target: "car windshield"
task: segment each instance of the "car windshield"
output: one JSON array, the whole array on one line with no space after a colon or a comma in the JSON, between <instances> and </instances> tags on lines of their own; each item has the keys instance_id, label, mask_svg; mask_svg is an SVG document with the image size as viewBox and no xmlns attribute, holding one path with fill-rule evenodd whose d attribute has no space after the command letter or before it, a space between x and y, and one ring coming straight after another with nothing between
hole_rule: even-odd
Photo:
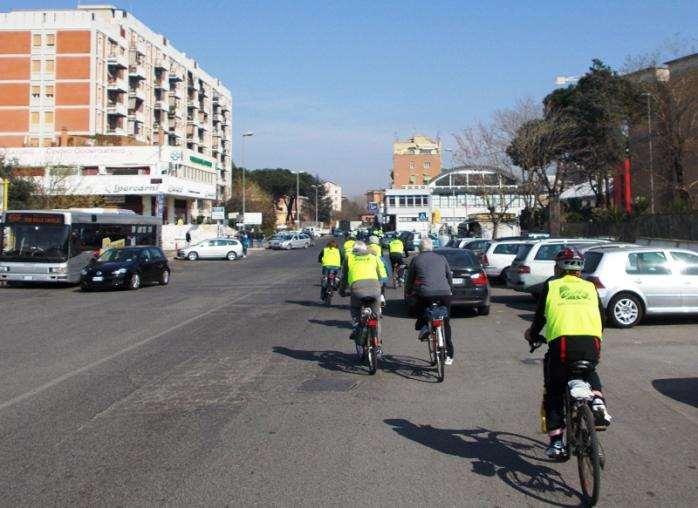
<instances>
[{"instance_id":1,"label":"car windshield","mask_svg":"<svg viewBox=\"0 0 698 508\"><path fill-rule=\"evenodd\" d=\"M457 267L461 268L466 267L474 267L478 264L474 257L470 252L463 250L436 250L435 252L445 257L452 268Z\"/></svg>"},{"instance_id":2,"label":"car windshield","mask_svg":"<svg viewBox=\"0 0 698 508\"><path fill-rule=\"evenodd\" d=\"M0 259L4 261L60 262L67 261L69 254L69 237L70 227L66 225L9 223L2 227L2 237L0 241Z\"/></svg>"},{"instance_id":3,"label":"car windshield","mask_svg":"<svg viewBox=\"0 0 698 508\"><path fill-rule=\"evenodd\" d=\"M109 249L100 255L98 259L99 262L130 262L138 258L140 251L139 249Z\"/></svg>"}]
</instances>

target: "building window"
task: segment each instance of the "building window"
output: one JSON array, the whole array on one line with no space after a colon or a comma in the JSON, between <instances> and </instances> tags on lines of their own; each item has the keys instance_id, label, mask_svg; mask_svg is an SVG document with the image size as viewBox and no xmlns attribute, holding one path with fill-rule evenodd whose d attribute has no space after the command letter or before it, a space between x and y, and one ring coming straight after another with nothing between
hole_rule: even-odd
<instances>
[{"instance_id":1,"label":"building window","mask_svg":"<svg viewBox=\"0 0 698 508\"><path fill-rule=\"evenodd\" d=\"M32 46L35 48L41 47L42 43L42 38L41 34L33 34L32 37Z\"/></svg>"},{"instance_id":2,"label":"building window","mask_svg":"<svg viewBox=\"0 0 698 508\"><path fill-rule=\"evenodd\" d=\"M47 99L53 99L54 97L54 85L46 85L45 88L45 92L44 94Z\"/></svg>"},{"instance_id":3,"label":"building window","mask_svg":"<svg viewBox=\"0 0 698 508\"><path fill-rule=\"evenodd\" d=\"M45 69L45 72L50 74L54 73L55 67L55 61L51 59L52 60L46 60L44 69Z\"/></svg>"},{"instance_id":4,"label":"building window","mask_svg":"<svg viewBox=\"0 0 698 508\"><path fill-rule=\"evenodd\" d=\"M410 175L409 179L409 183L413 185L416 183L416 175Z\"/></svg>"},{"instance_id":5,"label":"building window","mask_svg":"<svg viewBox=\"0 0 698 508\"><path fill-rule=\"evenodd\" d=\"M41 72L41 60L37 59L32 59L31 64L31 70L33 73L37 73Z\"/></svg>"},{"instance_id":6,"label":"building window","mask_svg":"<svg viewBox=\"0 0 698 508\"><path fill-rule=\"evenodd\" d=\"M50 125L54 124L54 112L52 111L45 111L44 114L44 123Z\"/></svg>"},{"instance_id":7,"label":"building window","mask_svg":"<svg viewBox=\"0 0 698 508\"><path fill-rule=\"evenodd\" d=\"M32 85L31 88L31 97L34 99L39 99L40 97L40 86L38 85Z\"/></svg>"},{"instance_id":8,"label":"building window","mask_svg":"<svg viewBox=\"0 0 698 508\"><path fill-rule=\"evenodd\" d=\"M39 112L33 110L30 114L30 123L32 127L33 128L37 128L39 125L40 121L40 117Z\"/></svg>"},{"instance_id":9,"label":"building window","mask_svg":"<svg viewBox=\"0 0 698 508\"><path fill-rule=\"evenodd\" d=\"M424 170L429 170L431 167L431 162L427 162L429 161L425 162L424 161L423 166Z\"/></svg>"},{"instance_id":10,"label":"building window","mask_svg":"<svg viewBox=\"0 0 698 508\"><path fill-rule=\"evenodd\" d=\"M415 168L415 163L414 161L410 161L409 164L409 169L414 170Z\"/></svg>"},{"instance_id":11,"label":"building window","mask_svg":"<svg viewBox=\"0 0 698 508\"><path fill-rule=\"evenodd\" d=\"M47 34L46 37L46 46L49 47L54 47L55 45L55 34Z\"/></svg>"},{"instance_id":12,"label":"building window","mask_svg":"<svg viewBox=\"0 0 698 508\"><path fill-rule=\"evenodd\" d=\"M428 185L431 181L431 176L427 174L424 174L423 177L423 181L425 185Z\"/></svg>"},{"instance_id":13,"label":"building window","mask_svg":"<svg viewBox=\"0 0 698 508\"><path fill-rule=\"evenodd\" d=\"M400 207L404 207L406 203L406 200L405 196L399 196L398 199L399 200L398 202Z\"/></svg>"}]
</instances>

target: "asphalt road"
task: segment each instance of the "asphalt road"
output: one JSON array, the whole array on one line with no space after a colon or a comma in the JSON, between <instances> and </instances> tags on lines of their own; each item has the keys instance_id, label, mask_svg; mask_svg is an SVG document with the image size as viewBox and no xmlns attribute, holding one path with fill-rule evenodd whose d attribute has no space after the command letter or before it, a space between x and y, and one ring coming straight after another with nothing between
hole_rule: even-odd
<instances>
[{"instance_id":1,"label":"asphalt road","mask_svg":"<svg viewBox=\"0 0 698 508\"><path fill-rule=\"evenodd\" d=\"M495 287L490 317L458 312L454 321L456 357L444 383L438 385L395 291L390 291L383 326L387 356L381 372L372 377L352 360L346 299L328 309L319 304L317 249L283 252L256 251L240 262L175 262L169 287L148 287L135 292L82 293L72 288L0 288L0 504L5 506L86 505L316 505L575 506L581 503L575 462L551 463L544 458L545 436L538 434L542 351L530 356L521 336L534 312L530 298ZM600 371L614 423L602 437L607 456L600 504L608 506L698 506L698 318L657 320L631 330L608 330Z\"/></svg>"}]
</instances>

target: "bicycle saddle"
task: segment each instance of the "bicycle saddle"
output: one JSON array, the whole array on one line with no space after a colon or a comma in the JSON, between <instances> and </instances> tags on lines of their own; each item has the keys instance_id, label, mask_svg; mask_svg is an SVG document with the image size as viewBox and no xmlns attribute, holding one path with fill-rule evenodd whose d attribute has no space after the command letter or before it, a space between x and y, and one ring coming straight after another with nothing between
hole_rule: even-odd
<instances>
[{"instance_id":1,"label":"bicycle saddle","mask_svg":"<svg viewBox=\"0 0 698 508\"><path fill-rule=\"evenodd\" d=\"M580 360L571 363L569 367L570 371L575 374L586 374L595 371L595 365L591 362L587 360Z\"/></svg>"}]
</instances>

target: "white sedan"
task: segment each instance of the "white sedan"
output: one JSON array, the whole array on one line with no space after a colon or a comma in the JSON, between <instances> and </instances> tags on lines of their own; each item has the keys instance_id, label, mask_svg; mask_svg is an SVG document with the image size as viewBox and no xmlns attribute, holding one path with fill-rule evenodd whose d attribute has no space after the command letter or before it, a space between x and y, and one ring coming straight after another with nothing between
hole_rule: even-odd
<instances>
[{"instance_id":1,"label":"white sedan","mask_svg":"<svg viewBox=\"0 0 698 508\"><path fill-rule=\"evenodd\" d=\"M288 250L298 248L307 248L311 246L311 241L310 237L304 234L288 234L284 235L280 235L273 238L270 242L269 247L272 249L281 249Z\"/></svg>"},{"instance_id":2,"label":"white sedan","mask_svg":"<svg viewBox=\"0 0 698 508\"><path fill-rule=\"evenodd\" d=\"M177 258L193 261L200 259L221 259L236 260L243 257L243 250L242 245L238 240L227 238L216 238L214 239L204 240L196 244L177 251Z\"/></svg>"}]
</instances>

